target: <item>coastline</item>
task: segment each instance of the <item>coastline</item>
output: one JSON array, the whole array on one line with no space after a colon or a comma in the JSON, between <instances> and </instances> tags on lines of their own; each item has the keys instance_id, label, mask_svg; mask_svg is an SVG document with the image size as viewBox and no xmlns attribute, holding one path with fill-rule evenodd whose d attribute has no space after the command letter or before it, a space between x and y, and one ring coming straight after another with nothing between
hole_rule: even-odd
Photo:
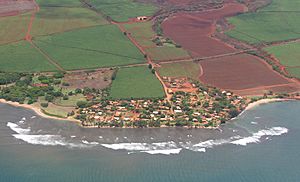
<instances>
[{"instance_id":1,"label":"coastline","mask_svg":"<svg viewBox=\"0 0 300 182\"><path fill-rule=\"evenodd\" d=\"M80 120L78 120L71 118L62 118L51 116L48 115L42 112L41 108L32 105L24 104L20 104L17 102L7 101L4 99L0 99L0 103L2 103L10 105L16 107L20 107L34 111L37 115L44 118L57 120L74 122L75 123L84 128L100 128L97 126L82 126ZM233 120L245 112L245 111L250 110L261 105L270 103L275 102L283 102L288 101L299 100L299 98L269 98L265 99L262 99L248 104L248 105L237 117L230 119L230 121ZM206 129L216 129L220 127L218 127L209 127ZM105 128L112 128L110 127L102 127ZM184 127L187 128L189 127Z\"/></svg>"},{"instance_id":2,"label":"coastline","mask_svg":"<svg viewBox=\"0 0 300 182\"><path fill-rule=\"evenodd\" d=\"M74 122L81 125L81 121L75 119L69 118L62 118L51 116L48 115L43 113L41 109L35 106L26 104L21 104L17 102L7 101L4 99L0 99L0 103L2 103L10 105L16 107L21 107L27 109L29 109L33 111L39 116L44 118L57 120L68 121Z\"/></svg>"}]
</instances>

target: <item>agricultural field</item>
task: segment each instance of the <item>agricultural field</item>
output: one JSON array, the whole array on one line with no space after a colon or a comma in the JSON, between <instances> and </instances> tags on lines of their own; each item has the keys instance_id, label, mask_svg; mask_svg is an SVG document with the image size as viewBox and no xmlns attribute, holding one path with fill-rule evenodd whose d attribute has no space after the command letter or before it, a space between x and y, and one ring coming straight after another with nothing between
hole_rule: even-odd
<instances>
[{"instance_id":1,"label":"agricultural field","mask_svg":"<svg viewBox=\"0 0 300 182\"><path fill-rule=\"evenodd\" d=\"M152 16L158 9L158 8L151 4L149 4L137 2L133 0L86 0L88 1L98 10L102 13L111 18L115 21L120 22L125 22L129 20L130 18L134 18L138 16Z\"/></svg>"},{"instance_id":2,"label":"agricultural field","mask_svg":"<svg viewBox=\"0 0 300 182\"><path fill-rule=\"evenodd\" d=\"M125 65L145 62L144 56L139 51L115 25L107 25L103 26L99 26L77 30L64 33L41 37L35 39L35 43L60 65L65 69L70 70L90 68L109 67L114 66Z\"/></svg>"},{"instance_id":3,"label":"agricultural field","mask_svg":"<svg viewBox=\"0 0 300 182\"><path fill-rule=\"evenodd\" d=\"M300 67L290 67L286 69L288 73L292 76L297 78L300 79Z\"/></svg>"},{"instance_id":4,"label":"agricultural field","mask_svg":"<svg viewBox=\"0 0 300 182\"><path fill-rule=\"evenodd\" d=\"M73 8L65 7L42 7L39 12L36 13L35 19L33 23L31 33L33 37L37 36L46 35L68 31L75 29L83 28L88 27L107 24L109 23L101 16L90 10L86 8L78 7L71 7Z\"/></svg>"},{"instance_id":5,"label":"agricultural field","mask_svg":"<svg viewBox=\"0 0 300 182\"><path fill-rule=\"evenodd\" d=\"M195 80L199 80L199 77L201 72L199 64L194 62L180 62L176 63L162 64L161 67L158 67L157 70L162 77L187 77Z\"/></svg>"},{"instance_id":6,"label":"agricultural field","mask_svg":"<svg viewBox=\"0 0 300 182\"><path fill-rule=\"evenodd\" d=\"M0 18L0 45L15 42L24 39L25 36L27 32L28 26L28 24L30 20L31 13L26 13L24 14L15 16L1 17Z\"/></svg>"},{"instance_id":7,"label":"agricultural field","mask_svg":"<svg viewBox=\"0 0 300 182\"><path fill-rule=\"evenodd\" d=\"M148 22L136 23L124 24L125 29L128 34L129 32L131 36L138 42L141 47L143 47L147 54L154 61L170 60L175 59L179 59L188 58L190 57L189 53L185 50L184 49L175 47L176 46L172 44L162 43L162 45L158 46L152 41L157 37L155 32L153 31L152 27L152 23L153 22L149 21Z\"/></svg>"},{"instance_id":8,"label":"agricultural field","mask_svg":"<svg viewBox=\"0 0 300 182\"><path fill-rule=\"evenodd\" d=\"M300 38L299 31L300 33L300 25L299 12L297 12L300 8L300 4L298 1L288 0L273 0L273 2L268 6L258 11L258 12L242 14L241 15L229 18L228 21L230 24L235 25L233 29L226 33L229 36L249 43L254 44L269 42L280 41L292 39Z\"/></svg>"},{"instance_id":9,"label":"agricultural field","mask_svg":"<svg viewBox=\"0 0 300 182\"><path fill-rule=\"evenodd\" d=\"M165 36L170 38L187 50L195 57L206 57L218 55L223 54L231 53L235 51L235 49L225 43L213 38L214 30L215 32L216 26L215 21L219 20L225 17L232 16L244 12L245 8L242 4L232 3L225 6L221 9L212 10L208 12L190 13L178 13L172 17L169 18L165 21L162 24L163 31Z\"/></svg>"},{"instance_id":10,"label":"agricultural field","mask_svg":"<svg viewBox=\"0 0 300 182\"><path fill-rule=\"evenodd\" d=\"M285 66L290 67L300 66L300 43L296 42L297 43L291 43L275 46L268 47L264 49L264 50L273 55L280 60L280 63Z\"/></svg>"},{"instance_id":11,"label":"agricultural field","mask_svg":"<svg viewBox=\"0 0 300 182\"><path fill-rule=\"evenodd\" d=\"M82 3L78 0L36 0L37 4L41 7L81 7L82 5Z\"/></svg>"},{"instance_id":12,"label":"agricultural field","mask_svg":"<svg viewBox=\"0 0 300 182\"><path fill-rule=\"evenodd\" d=\"M7 45L4 45L0 46L1 61L0 62L0 71L15 72L32 72L51 71L55 71L57 70L55 66L48 62L47 59L28 43L28 42L23 41L21 42L15 43Z\"/></svg>"},{"instance_id":13,"label":"agricultural field","mask_svg":"<svg viewBox=\"0 0 300 182\"><path fill-rule=\"evenodd\" d=\"M270 67L257 57L251 55L245 54L240 55L229 56L222 58L218 58L210 60L201 61L199 62L203 69L203 73L200 77L200 80L205 83L214 86L225 89L234 90L238 90L249 89L257 87L269 87L275 85L284 85L290 83L287 79L275 72Z\"/></svg>"},{"instance_id":14,"label":"agricultural field","mask_svg":"<svg viewBox=\"0 0 300 182\"><path fill-rule=\"evenodd\" d=\"M142 67L121 68L118 72L115 79L112 84L110 93L110 97L114 99L140 98L151 98L164 97L164 91L162 86L160 82L151 71L148 67L144 66L140 66Z\"/></svg>"}]
</instances>

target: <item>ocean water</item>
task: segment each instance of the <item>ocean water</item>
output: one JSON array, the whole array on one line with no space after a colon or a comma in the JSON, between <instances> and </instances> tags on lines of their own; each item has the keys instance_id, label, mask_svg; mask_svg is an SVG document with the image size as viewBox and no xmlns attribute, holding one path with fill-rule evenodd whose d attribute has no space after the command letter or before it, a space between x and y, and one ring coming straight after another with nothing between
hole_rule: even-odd
<instances>
[{"instance_id":1,"label":"ocean water","mask_svg":"<svg viewBox=\"0 0 300 182\"><path fill-rule=\"evenodd\" d=\"M3 104L0 104L0 182L97 182L101 181L110 182L133 182L137 181L150 182L220 182L295 182L300 181L300 101L290 101L263 105L245 112L236 119L225 125L219 130L173 128L147 129L84 129L71 122L44 119L37 116L32 111Z\"/></svg>"}]
</instances>

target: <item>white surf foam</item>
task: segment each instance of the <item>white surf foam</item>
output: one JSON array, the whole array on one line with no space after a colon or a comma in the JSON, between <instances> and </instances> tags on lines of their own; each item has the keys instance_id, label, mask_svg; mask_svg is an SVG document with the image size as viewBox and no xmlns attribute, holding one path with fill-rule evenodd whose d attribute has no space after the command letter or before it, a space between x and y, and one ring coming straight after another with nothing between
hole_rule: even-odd
<instances>
[{"instance_id":1,"label":"white surf foam","mask_svg":"<svg viewBox=\"0 0 300 182\"><path fill-rule=\"evenodd\" d=\"M253 135L249 137L247 137L237 140L230 142L232 144L245 146L250 143L259 143L261 138L264 136L279 136L283 134L288 133L288 129L283 127L271 127L273 128L261 130L255 133L253 133Z\"/></svg>"},{"instance_id":2,"label":"white surf foam","mask_svg":"<svg viewBox=\"0 0 300 182\"><path fill-rule=\"evenodd\" d=\"M96 142L89 142L85 140L82 140L82 143L89 145L98 145L100 143Z\"/></svg>"},{"instance_id":3,"label":"white surf foam","mask_svg":"<svg viewBox=\"0 0 300 182\"><path fill-rule=\"evenodd\" d=\"M30 134L31 131L30 128L24 129L22 128L18 125L14 123L8 121L7 126L17 134L13 134L13 136L17 139L21 140L27 143L35 145L57 146L65 146L73 148L74 147L86 147L86 145L67 142L65 140L62 136L58 135L40 135Z\"/></svg>"},{"instance_id":4,"label":"white surf foam","mask_svg":"<svg viewBox=\"0 0 300 182\"><path fill-rule=\"evenodd\" d=\"M179 148L175 149L171 149L159 150L154 150L142 151L140 152L151 154L153 155L158 154L168 155L175 154L179 154L182 149L183 148Z\"/></svg>"},{"instance_id":5,"label":"white surf foam","mask_svg":"<svg viewBox=\"0 0 300 182\"><path fill-rule=\"evenodd\" d=\"M177 146L175 142L171 141L169 142L149 143L127 143L107 144L100 144L104 147L115 150L125 150L130 152L128 153L135 152L141 152L151 154L162 154L166 155L175 154L179 154L182 149Z\"/></svg>"}]
</instances>

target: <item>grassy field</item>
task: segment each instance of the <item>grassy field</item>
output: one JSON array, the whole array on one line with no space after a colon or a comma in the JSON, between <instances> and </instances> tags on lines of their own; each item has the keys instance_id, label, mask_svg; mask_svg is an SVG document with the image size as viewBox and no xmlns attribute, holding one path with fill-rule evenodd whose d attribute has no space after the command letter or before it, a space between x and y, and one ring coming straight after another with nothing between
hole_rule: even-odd
<instances>
[{"instance_id":1,"label":"grassy field","mask_svg":"<svg viewBox=\"0 0 300 182\"><path fill-rule=\"evenodd\" d=\"M236 28L226 33L231 37L254 44L264 42L269 42L300 38L300 24L299 13L294 11L298 11L300 8L300 2L292 0L273 0L273 2L268 6L254 13L250 13L242 14L238 16L232 17L228 19L229 23L233 24Z\"/></svg>"},{"instance_id":2,"label":"grassy field","mask_svg":"<svg viewBox=\"0 0 300 182\"><path fill-rule=\"evenodd\" d=\"M78 0L45 0L47 1L43 0L36 0L36 1L39 5L41 7L47 7L51 6L62 7L80 7L82 5L80 1Z\"/></svg>"},{"instance_id":3,"label":"grassy field","mask_svg":"<svg viewBox=\"0 0 300 182\"><path fill-rule=\"evenodd\" d=\"M4 17L0 17L0 45L8 43L13 42L20 40L24 38L27 32L28 26L28 22L29 24L31 14L29 13L23 15Z\"/></svg>"},{"instance_id":4,"label":"grassy field","mask_svg":"<svg viewBox=\"0 0 300 182\"><path fill-rule=\"evenodd\" d=\"M174 77L187 77L197 80L199 79L200 69L199 65L197 63L191 62L182 62L178 63L174 63L166 64L162 64L161 67L157 68L157 70L161 76Z\"/></svg>"},{"instance_id":5,"label":"grassy field","mask_svg":"<svg viewBox=\"0 0 300 182\"><path fill-rule=\"evenodd\" d=\"M99 25L109 24L103 17L98 15L94 12L85 8L80 7L76 8L56 7L41 7L40 11L36 15L35 20L32 27L32 33L31 31L32 36L48 35L50 34L67 31L74 29Z\"/></svg>"},{"instance_id":6,"label":"grassy field","mask_svg":"<svg viewBox=\"0 0 300 182\"><path fill-rule=\"evenodd\" d=\"M280 60L281 64L285 66L292 67L296 66L300 66L300 43L288 43L290 44L286 44L277 46L268 47L264 50L273 55Z\"/></svg>"},{"instance_id":7,"label":"grassy field","mask_svg":"<svg viewBox=\"0 0 300 182\"><path fill-rule=\"evenodd\" d=\"M268 6L261 10L258 11L299 11L300 3L300 1L294 0L273 0L273 2Z\"/></svg>"},{"instance_id":8,"label":"grassy field","mask_svg":"<svg viewBox=\"0 0 300 182\"><path fill-rule=\"evenodd\" d=\"M99 26L58 34L38 38L35 41L39 47L49 54L51 58L55 59L63 68L70 70L88 68L106 67L139 63L145 62L144 56L139 51L128 39L125 35L123 35L115 25L106 25L104 26Z\"/></svg>"},{"instance_id":9,"label":"grassy field","mask_svg":"<svg viewBox=\"0 0 300 182\"><path fill-rule=\"evenodd\" d=\"M79 101L86 101L86 100L83 94L76 94L78 95L69 96L69 99L68 100L64 100L61 98L55 100L54 102L56 105L70 107L76 107L76 103Z\"/></svg>"},{"instance_id":10,"label":"grassy field","mask_svg":"<svg viewBox=\"0 0 300 182\"><path fill-rule=\"evenodd\" d=\"M154 6L150 4L135 2L132 0L89 0L92 5L96 7L96 8L107 16L111 17L114 20L119 22L123 22L128 21L129 18L133 18L139 16L150 16L154 14L157 10L157 7Z\"/></svg>"},{"instance_id":11,"label":"grassy field","mask_svg":"<svg viewBox=\"0 0 300 182\"><path fill-rule=\"evenodd\" d=\"M0 71L15 72L30 72L51 71L56 71L56 68L45 59L35 48L31 47L31 45L27 42L23 41L21 42L20 42L8 45L4 45L0 46L0 56L1 54L0 63Z\"/></svg>"},{"instance_id":12,"label":"grassy field","mask_svg":"<svg viewBox=\"0 0 300 182\"><path fill-rule=\"evenodd\" d=\"M156 35L152 28L152 22L148 22L129 24L125 24L124 26L127 32L131 34L131 35L139 44L140 45L145 48L146 53L155 61L167 60L183 58L189 57L189 56L188 52L181 48L177 48L174 46L166 45L160 46L156 46L156 44L152 41L156 36Z\"/></svg>"},{"instance_id":13,"label":"grassy field","mask_svg":"<svg viewBox=\"0 0 300 182\"><path fill-rule=\"evenodd\" d=\"M229 22L235 26L234 29L226 33L228 35L231 37L254 44L264 42L271 42L291 39L300 38L300 20L298 17L299 13L289 13L267 12L259 12L257 13L253 13L243 14L235 17L229 18Z\"/></svg>"},{"instance_id":14,"label":"grassy field","mask_svg":"<svg viewBox=\"0 0 300 182\"><path fill-rule=\"evenodd\" d=\"M297 78L300 79L300 67L295 67L293 68L287 68L288 73L292 76Z\"/></svg>"},{"instance_id":15,"label":"grassy field","mask_svg":"<svg viewBox=\"0 0 300 182\"><path fill-rule=\"evenodd\" d=\"M164 93L163 88L159 80L151 72L146 66L141 66L143 67L138 67L124 68L119 70L117 74L116 80L113 81L111 88L110 96L115 99L138 98L147 98L164 97Z\"/></svg>"}]
</instances>

